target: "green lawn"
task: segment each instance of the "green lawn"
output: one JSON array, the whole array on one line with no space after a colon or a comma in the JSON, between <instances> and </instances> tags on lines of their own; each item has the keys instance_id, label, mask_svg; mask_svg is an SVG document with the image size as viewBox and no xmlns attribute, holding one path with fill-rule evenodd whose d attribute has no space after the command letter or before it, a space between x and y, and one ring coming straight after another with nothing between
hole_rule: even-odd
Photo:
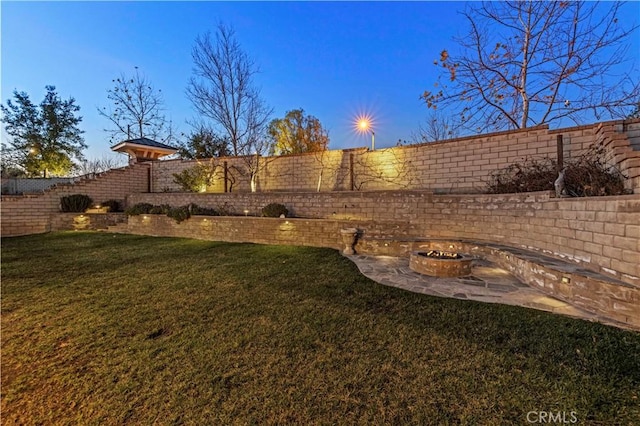
<instances>
[{"instance_id":1,"label":"green lawn","mask_svg":"<svg viewBox=\"0 0 640 426\"><path fill-rule=\"evenodd\" d=\"M267 246L95 233L72 232L2 239L2 424L347 424L527 424L527 412L574 413L581 424L640 424L640 334L527 309L429 297L381 286L360 275L354 265L334 250L283 246Z\"/></svg>"}]
</instances>

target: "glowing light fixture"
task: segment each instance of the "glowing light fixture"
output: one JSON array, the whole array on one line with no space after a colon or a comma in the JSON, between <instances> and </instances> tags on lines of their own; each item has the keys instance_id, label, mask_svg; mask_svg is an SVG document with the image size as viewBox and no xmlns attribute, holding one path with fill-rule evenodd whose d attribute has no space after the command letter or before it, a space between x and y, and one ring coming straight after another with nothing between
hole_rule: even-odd
<instances>
[{"instance_id":1,"label":"glowing light fixture","mask_svg":"<svg viewBox=\"0 0 640 426\"><path fill-rule=\"evenodd\" d=\"M371 150L375 150L375 133L373 130L373 125L371 117L366 115L362 115L356 118L356 127L359 132L363 133L370 132L372 137Z\"/></svg>"}]
</instances>

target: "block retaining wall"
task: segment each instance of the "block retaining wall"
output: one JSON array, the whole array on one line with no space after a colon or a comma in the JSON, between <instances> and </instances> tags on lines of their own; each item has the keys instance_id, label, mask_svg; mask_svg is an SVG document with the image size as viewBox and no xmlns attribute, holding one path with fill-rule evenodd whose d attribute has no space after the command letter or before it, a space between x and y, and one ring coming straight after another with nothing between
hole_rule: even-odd
<instances>
[{"instance_id":1,"label":"block retaining wall","mask_svg":"<svg viewBox=\"0 0 640 426\"><path fill-rule=\"evenodd\" d=\"M74 194L83 194L88 195L97 203L112 199L124 202L127 195L139 192L145 192L149 190L149 164L139 164L109 171L92 179L87 179L71 184L59 184L39 194L20 196L2 196L1 211L1 236L5 237L48 232L54 229L51 225L60 211L60 201L61 197Z\"/></svg>"},{"instance_id":2,"label":"block retaining wall","mask_svg":"<svg viewBox=\"0 0 640 426\"><path fill-rule=\"evenodd\" d=\"M640 286L631 285L572 266L554 266L558 261L545 261L542 255L537 260L521 250L488 242L482 243L457 240L432 240L420 238L413 242L411 238L393 236L402 233L414 231L411 226L400 222L368 221L356 221L321 219L195 216L179 224L163 215L130 216L126 226L120 230L135 234L154 236L183 237L216 241L295 245L325 247L341 250L345 247L339 230L355 226L362 232L356 244L356 252L366 254L408 255L412 250L437 249L445 250L451 249L488 259L511 272L524 282L545 292L589 311L621 322L636 328L640 327Z\"/></svg>"},{"instance_id":3,"label":"block retaining wall","mask_svg":"<svg viewBox=\"0 0 640 426\"><path fill-rule=\"evenodd\" d=\"M241 215L246 209L249 215L255 215L263 207L272 202L283 203L299 220L312 218L334 220L342 225L360 227L367 238L386 237L410 237L434 239L464 239L492 242L539 251L558 258L564 259L640 287L640 195L556 199L551 192L495 195L438 195L428 191L364 191L358 192L320 193L196 194L151 193L130 195L127 200L130 205L141 202L177 206L194 203L204 207L223 208ZM211 222L232 220L242 230L242 223L236 218L216 218ZM246 242L269 242L263 240L257 241L249 234Z\"/></svg>"},{"instance_id":4,"label":"block retaining wall","mask_svg":"<svg viewBox=\"0 0 640 426\"><path fill-rule=\"evenodd\" d=\"M128 218L124 213L117 212L115 213L56 213L51 215L51 231L80 230L106 230L111 226L127 222Z\"/></svg>"}]
</instances>

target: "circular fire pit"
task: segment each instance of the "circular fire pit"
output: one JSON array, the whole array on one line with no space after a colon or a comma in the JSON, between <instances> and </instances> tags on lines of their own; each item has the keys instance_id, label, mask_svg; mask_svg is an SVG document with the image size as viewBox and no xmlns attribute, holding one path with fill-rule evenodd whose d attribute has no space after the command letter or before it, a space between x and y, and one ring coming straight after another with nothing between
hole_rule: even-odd
<instances>
[{"instance_id":1,"label":"circular fire pit","mask_svg":"<svg viewBox=\"0 0 640 426\"><path fill-rule=\"evenodd\" d=\"M438 277L455 277L471 275L471 264L473 260L471 256L463 254L439 251L437 250L432 250L425 252L412 252L410 255L410 269L416 272L427 275Z\"/></svg>"}]
</instances>

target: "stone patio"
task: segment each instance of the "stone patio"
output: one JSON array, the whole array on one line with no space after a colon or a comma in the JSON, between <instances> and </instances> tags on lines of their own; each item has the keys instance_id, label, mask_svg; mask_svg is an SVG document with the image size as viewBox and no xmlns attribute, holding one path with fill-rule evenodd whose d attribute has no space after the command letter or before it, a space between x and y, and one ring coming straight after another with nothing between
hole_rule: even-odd
<instances>
[{"instance_id":1,"label":"stone patio","mask_svg":"<svg viewBox=\"0 0 640 426\"><path fill-rule=\"evenodd\" d=\"M524 284L507 271L486 260L475 259L472 266L472 275L455 278L444 278L432 277L414 272L409 267L409 259L404 257L357 255L345 256L353 261L363 275L381 284L399 288L413 292L434 296L526 307L601 323L627 329L631 328L630 324L625 324L606 317L585 311L570 304L547 295L536 289Z\"/></svg>"}]
</instances>

